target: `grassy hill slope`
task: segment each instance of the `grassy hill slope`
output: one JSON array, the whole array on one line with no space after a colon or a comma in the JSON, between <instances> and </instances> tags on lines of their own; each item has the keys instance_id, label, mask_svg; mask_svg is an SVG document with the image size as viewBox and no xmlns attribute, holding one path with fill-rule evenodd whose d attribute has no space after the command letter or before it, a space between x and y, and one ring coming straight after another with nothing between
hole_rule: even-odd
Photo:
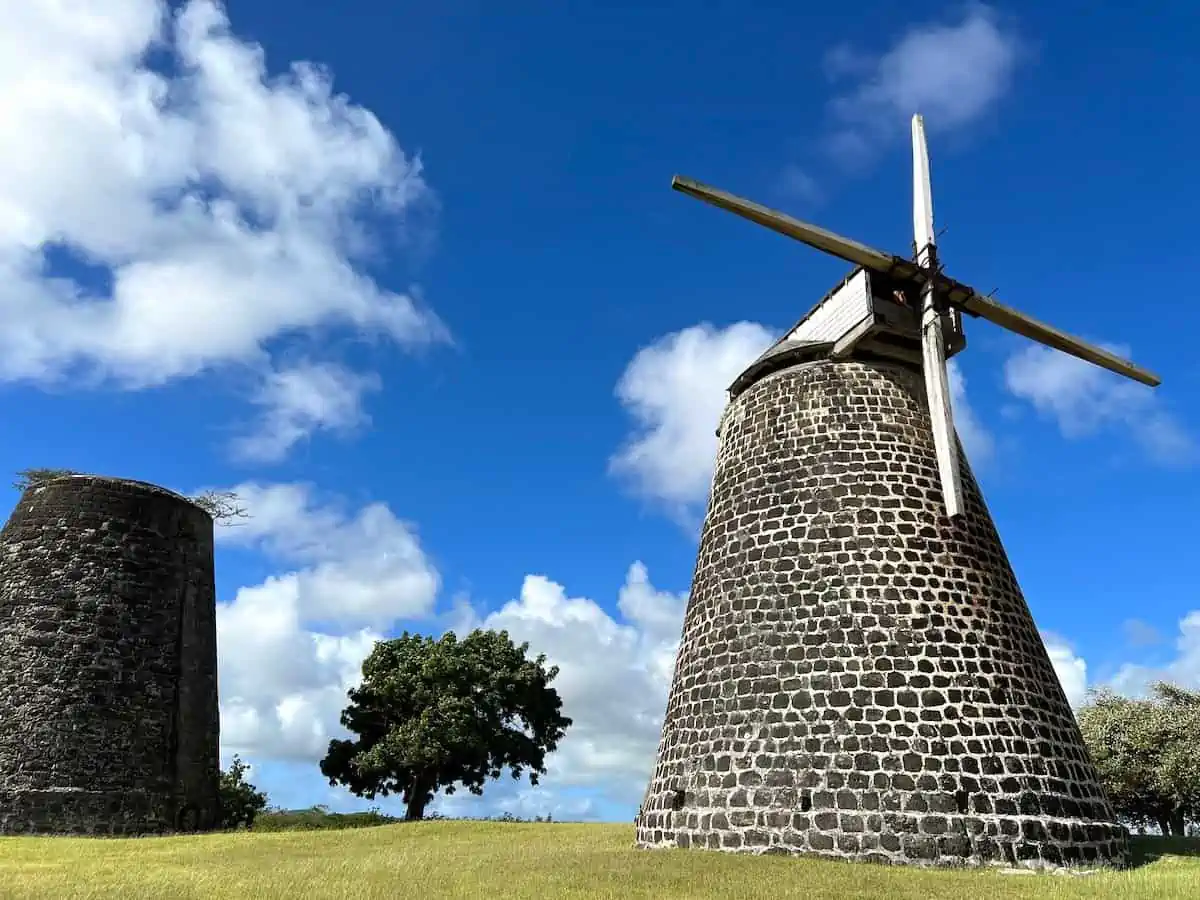
<instances>
[{"instance_id":1,"label":"grassy hill slope","mask_svg":"<svg viewBox=\"0 0 1200 900\"><path fill-rule=\"evenodd\" d=\"M1069 877L1050 875L1006 875L991 871L925 871L778 857L752 857L693 851L643 852L632 848L633 830L629 825L559 824L438 821L343 830L248 832L179 837L108 840L61 838L0 838L0 898L156 900L174 898L339 898L365 900L402 897L572 900L578 898L778 900L793 897L809 900L925 900L1119 898L1126 900L1170 900L1200 897L1200 843L1137 838L1142 864L1128 872Z\"/></svg>"}]
</instances>

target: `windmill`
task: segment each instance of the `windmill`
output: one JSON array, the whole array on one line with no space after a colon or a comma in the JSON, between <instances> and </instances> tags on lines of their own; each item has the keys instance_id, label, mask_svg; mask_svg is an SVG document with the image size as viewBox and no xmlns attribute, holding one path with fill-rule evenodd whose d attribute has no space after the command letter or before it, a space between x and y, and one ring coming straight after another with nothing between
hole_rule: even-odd
<instances>
[{"instance_id":1,"label":"windmill","mask_svg":"<svg viewBox=\"0 0 1200 900\"><path fill-rule=\"evenodd\" d=\"M893 355L905 355L904 340L917 334L946 513L953 518L962 515L962 490L945 361L965 346L960 312L986 320L1028 338L1154 388L1162 382L1156 375L1130 362L1002 304L945 275L937 254L933 218L929 160L922 116L912 116L914 258L910 260L878 250L717 189L680 176L673 178L673 188L856 265L865 283L869 273L888 286L889 291L872 290L868 282L856 295L870 303L868 315L840 334L830 335L836 342L834 357L844 357L860 342L873 338L877 346L890 337ZM888 294L912 310L907 317L892 307ZM831 309L827 318L838 318Z\"/></svg>"},{"instance_id":2,"label":"windmill","mask_svg":"<svg viewBox=\"0 0 1200 900\"><path fill-rule=\"evenodd\" d=\"M1152 386L1160 380L1141 368L1017 312L946 276L936 255L923 125L913 118L915 256L910 260L887 254L706 186L676 177L673 187L855 264L851 273L732 382L720 423L714 474L653 773L636 820L636 844L642 848L687 847L751 853L788 853L913 865L1122 866L1128 859L1128 837L1106 798L1081 732L954 430L947 388L946 359L964 348L963 312Z\"/></svg>"}]
</instances>

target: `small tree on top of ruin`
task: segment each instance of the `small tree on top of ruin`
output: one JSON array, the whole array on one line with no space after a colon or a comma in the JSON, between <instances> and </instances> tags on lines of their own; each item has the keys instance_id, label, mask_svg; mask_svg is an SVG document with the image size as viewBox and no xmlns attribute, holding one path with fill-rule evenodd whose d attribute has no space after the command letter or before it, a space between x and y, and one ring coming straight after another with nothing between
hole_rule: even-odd
<instances>
[{"instance_id":1,"label":"small tree on top of ruin","mask_svg":"<svg viewBox=\"0 0 1200 900\"><path fill-rule=\"evenodd\" d=\"M187 498L206 511L213 518L215 525L230 526L236 524L236 520L250 517L241 505L236 492L208 490ZM13 484L14 489L22 492L34 485L58 478L85 474L74 470L55 468L28 468L18 472L17 477Z\"/></svg>"},{"instance_id":2,"label":"small tree on top of ruin","mask_svg":"<svg viewBox=\"0 0 1200 900\"><path fill-rule=\"evenodd\" d=\"M36 484L58 478L83 474L74 470L51 468L28 468L18 472L16 479L13 483L13 488L21 492Z\"/></svg>"},{"instance_id":3,"label":"small tree on top of ruin","mask_svg":"<svg viewBox=\"0 0 1200 900\"><path fill-rule=\"evenodd\" d=\"M209 490L188 498L210 514L217 525L230 526L235 525L235 520L249 518L248 514L241 505L237 493L230 491L219 491Z\"/></svg>"}]
</instances>

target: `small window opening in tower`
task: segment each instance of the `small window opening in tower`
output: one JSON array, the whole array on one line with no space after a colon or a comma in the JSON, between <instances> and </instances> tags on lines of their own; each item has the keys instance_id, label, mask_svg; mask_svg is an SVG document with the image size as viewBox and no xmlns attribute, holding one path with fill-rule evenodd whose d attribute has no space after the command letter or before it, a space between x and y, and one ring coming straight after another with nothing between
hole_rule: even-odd
<instances>
[{"instance_id":1,"label":"small window opening in tower","mask_svg":"<svg viewBox=\"0 0 1200 900\"><path fill-rule=\"evenodd\" d=\"M800 801L800 808L801 812L810 812L812 805L811 795L809 791L805 791L801 794Z\"/></svg>"},{"instance_id":2,"label":"small window opening in tower","mask_svg":"<svg viewBox=\"0 0 1200 900\"><path fill-rule=\"evenodd\" d=\"M960 814L964 814L968 812L969 793L964 790L958 790L955 794L957 809Z\"/></svg>"},{"instance_id":3,"label":"small window opening in tower","mask_svg":"<svg viewBox=\"0 0 1200 900\"><path fill-rule=\"evenodd\" d=\"M676 789L673 793L671 804L672 811L679 811L683 809L686 795L684 789Z\"/></svg>"}]
</instances>

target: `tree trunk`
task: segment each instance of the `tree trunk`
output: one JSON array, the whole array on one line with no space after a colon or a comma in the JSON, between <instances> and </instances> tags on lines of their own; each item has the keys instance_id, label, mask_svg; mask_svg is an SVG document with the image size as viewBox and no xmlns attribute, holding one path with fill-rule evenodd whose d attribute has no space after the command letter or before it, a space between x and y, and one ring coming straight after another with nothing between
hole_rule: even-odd
<instances>
[{"instance_id":1,"label":"tree trunk","mask_svg":"<svg viewBox=\"0 0 1200 900\"><path fill-rule=\"evenodd\" d=\"M1170 833L1170 820L1164 815L1161 814L1156 817L1161 836L1168 836Z\"/></svg>"},{"instance_id":2,"label":"tree trunk","mask_svg":"<svg viewBox=\"0 0 1200 900\"><path fill-rule=\"evenodd\" d=\"M413 779L408 791L408 798L406 808L405 821L418 821L423 819L424 812L430 798L426 780L418 776Z\"/></svg>"},{"instance_id":3,"label":"tree trunk","mask_svg":"<svg viewBox=\"0 0 1200 900\"><path fill-rule=\"evenodd\" d=\"M1185 836L1185 817L1181 811L1174 811L1170 816L1171 834L1180 837Z\"/></svg>"}]
</instances>

